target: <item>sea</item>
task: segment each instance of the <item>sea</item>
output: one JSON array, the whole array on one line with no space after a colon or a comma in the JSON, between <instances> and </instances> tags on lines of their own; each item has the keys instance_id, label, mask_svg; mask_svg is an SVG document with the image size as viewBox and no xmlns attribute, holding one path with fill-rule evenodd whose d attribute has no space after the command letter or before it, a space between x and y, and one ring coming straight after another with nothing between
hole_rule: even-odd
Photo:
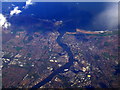
<instances>
[{"instance_id":1,"label":"sea","mask_svg":"<svg viewBox=\"0 0 120 90\"><path fill-rule=\"evenodd\" d=\"M22 25L24 26L28 26L35 23L39 23L38 20L39 19L43 19L57 21L63 21L63 25L61 28L62 31L67 31L71 32L75 31L76 28L80 28L81 29L95 31L100 30L104 30L117 28L116 26L114 27L110 27L110 25L106 24L105 16L103 14L102 18L99 19L99 16L103 13L107 13L109 12L104 12L106 9L112 6L116 6L118 4L114 2L34 2L31 6L30 4L27 8L23 8L24 5L25 7L25 2L5 2L3 3L2 4L2 13L6 16L8 20L12 25L16 25L18 26ZM22 12L20 14L10 17L10 11L14 9L17 5ZM100 24L99 20L102 21ZM114 18L113 16L112 18ZM113 12L114 14L114 11Z\"/></svg>"}]
</instances>

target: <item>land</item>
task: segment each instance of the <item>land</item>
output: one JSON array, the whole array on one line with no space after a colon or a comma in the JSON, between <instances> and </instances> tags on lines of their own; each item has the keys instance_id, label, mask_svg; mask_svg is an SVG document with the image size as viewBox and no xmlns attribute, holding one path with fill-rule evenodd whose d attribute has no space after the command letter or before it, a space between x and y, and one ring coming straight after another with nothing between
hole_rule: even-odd
<instances>
[{"instance_id":1,"label":"land","mask_svg":"<svg viewBox=\"0 0 120 90\"><path fill-rule=\"evenodd\" d=\"M89 31L78 29L76 29L76 32L66 32L66 34L74 34L72 35L81 33L86 34L97 34L95 35L107 33L112 33L112 31Z\"/></svg>"},{"instance_id":2,"label":"land","mask_svg":"<svg viewBox=\"0 0 120 90\"><path fill-rule=\"evenodd\" d=\"M90 88L119 88L119 83L120 79L118 79L119 73L115 74L116 72L116 71L115 67L119 65L119 61L118 54L119 54L118 49L118 34L115 33L116 31L104 33L105 34L97 33L97 35L93 32L89 32L89 36L87 30L84 34L84 32L78 34L68 33L65 34L62 39L62 42L66 44L71 50L74 56L74 59L77 59L77 61L75 61L73 66L66 72L65 73L61 73L54 78L53 77L52 81L43 86L44 88L48 87L52 88L56 87L57 88L61 87L68 88Z\"/></svg>"},{"instance_id":3,"label":"land","mask_svg":"<svg viewBox=\"0 0 120 90\"><path fill-rule=\"evenodd\" d=\"M2 71L3 75L3 88L30 88L42 81L58 68L63 66L64 65L69 62L69 57L67 52L63 50L63 49L56 41L57 37L61 34L56 30L43 32L37 31L30 33L28 33L28 32L25 28L21 27L18 31L11 30L16 28L1 31L3 32L2 48L3 47L2 53L3 55L2 59L3 59ZM72 32L68 32L64 34L64 36L60 40L70 48L73 55L76 60L72 66L68 69L66 69L64 73L60 73L54 77L51 81L42 86L41 88L80 88L91 87L100 88L107 87L118 88L120 87L118 82L120 81L118 77L119 73L117 73L118 68L115 67L119 66L118 54L118 48L120 47L118 44L118 35L117 31L113 31L109 33L104 33L88 31L77 29L76 28L76 32L70 33ZM57 27L63 23L60 20L52 24L53 29L57 29ZM51 29L51 23L49 27L47 23L47 26L42 25L46 27L41 29ZM44 20L40 23L47 22L52 23L48 20ZM37 26L41 25L43 24L40 24Z\"/></svg>"}]
</instances>

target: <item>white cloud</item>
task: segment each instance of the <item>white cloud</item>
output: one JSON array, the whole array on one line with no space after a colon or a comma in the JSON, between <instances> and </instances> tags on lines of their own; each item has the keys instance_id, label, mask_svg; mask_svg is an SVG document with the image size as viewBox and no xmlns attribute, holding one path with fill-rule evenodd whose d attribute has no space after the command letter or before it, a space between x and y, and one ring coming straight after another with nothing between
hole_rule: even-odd
<instances>
[{"instance_id":1,"label":"white cloud","mask_svg":"<svg viewBox=\"0 0 120 90\"><path fill-rule=\"evenodd\" d=\"M16 5L12 4L10 5L14 6Z\"/></svg>"},{"instance_id":2,"label":"white cloud","mask_svg":"<svg viewBox=\"0 0 120 90\"><path fill-rule=\"evenodd\" d=\"M12 25L8 22L7 21L6 17L2 14L0 12L0 27L7 28L10 26ZM20 7L17 6L15 7L14 8L14 9L10 11L10 16L14 16L13 15L21 13L22 11L18 9ZM33 0L27 0L26 3L26 5L22 7L24 8L28 7L28 6L33 4L32 1ZM12 6L15 6L13 3Z\"/></svg>"},{"instance_id":3,"label":"white cloud","mask_svg":"<svg viewBox=\"0 0 120 90\"><path fill-rule=\"evenodd\" d=\"M94 23L94 24L96 28L99 24L99 27L102 26L100 27L104 26L108 28L106 29L116 29L118 28L114 28L118 26L118 5L116 4L113 5L108 6L103 12L101 12L96 18L95 16Z\"/></svg>"},{"instance_id":4,"label":"white cloud","mask_svg":"<svg viewBox=\"0 0 120 90\"><path fill-rule=\"evenodd\" d=\"M10 16L13 16L14 14L18 14L22 12L21 10L18 10L18 7L16 7L11 11L10 12Z\"/></svg>"},{"instance_id":5,"label":"white cloud","mask_svg":"<svg viewBox=\"0 0 120 90\"><path fill-rule=\"evenodd\" d=\"M7 28L11 25L9 22L8 23L6 17L2 14L0 14L0 27Z\"/></svg>"},{"instance_id":6,"label":"white cloud","mask_svg":"<svg viewBox=\"0 0 120 90\"><path fill-rule=\"evenodd\" d=\"M33 4L32 1L33 0L27 0L26 3L25 7L26 7Z\"/></svg>"},{"instance_id":7,"label":"white cloud","mask_svg":"<svg viewBox=\"0 0 120 90\"><path fill-rule=\"evenodd\" d=\"M20 7L17 6L15 7L14 8L14 9L10 11L10 16L14 16L13 15L21 13L22 11L18 9ZM23 8L27 8L28 6L33 4L32 1L33 0L27 0L25 6L23 6ZM15 6L13 3L12 6Z\"/></svg>"}]
</instances>

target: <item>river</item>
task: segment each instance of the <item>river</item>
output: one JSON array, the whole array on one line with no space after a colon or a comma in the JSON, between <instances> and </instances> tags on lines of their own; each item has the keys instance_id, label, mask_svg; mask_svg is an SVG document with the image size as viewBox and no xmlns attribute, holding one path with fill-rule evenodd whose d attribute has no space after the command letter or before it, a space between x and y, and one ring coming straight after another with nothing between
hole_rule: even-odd
<instances>
[{"instance_id":1,"label":"river","mask_svg":"<svg viewBox=\"0 0 120 90\"><path fill-rule=\"evenodd\" d=\"M68 59L69 62L64 65L56 70L52 73L46 78L45 79L34 86L33 85L32 89L35 88L39 88L47 83L52 80L52 78L60 73L64 73L65 72L64 69L69 69L72 64L73 66L73 62L76 61L73 57L73 55L69 47L65 44L61 42L61 38L62 38L64 34L62 31L61 33L59 29L58 31L60 34L56 40L58 44L62 47L64 51L66 51L69 57L69 61Z\"/></svg>"}]
</instances>

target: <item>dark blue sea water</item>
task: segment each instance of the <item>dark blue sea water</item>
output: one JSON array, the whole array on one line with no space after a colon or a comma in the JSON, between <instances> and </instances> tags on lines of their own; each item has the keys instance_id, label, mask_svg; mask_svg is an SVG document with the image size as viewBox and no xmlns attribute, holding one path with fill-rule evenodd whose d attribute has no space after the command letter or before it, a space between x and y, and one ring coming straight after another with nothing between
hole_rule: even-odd
<instances>
[{"instance_id":1,"label":"dark blue sea water","mask_svg":"<svg viewBox=\"0 0 120 90\"><path fill-rule=\"evenodd\" d=\"M63 27L61 27L61 30L69 31L73 31L76 29L74 28L79 28L87 30L103 30L108 29L108 25L107 27L104 23L105 20L103 18L103 24L102 24L95 26L94 25L93 20L102 12L108 7L114 5L118 4L117 3L103 2L73 2L43 2L35 3L27 8L28 9L24 9L21 7L25 5L26 4L21 2L17 3L12 3L13 2L9 3L3 3L3 14L8 14L14 7L11 7L11 5L12 4L13 4L20 7L18 8L23 12L18 15L14 16L11 18L9 18L9 22L11 22L14 26L14 24L20 26L18 25L22 25L21 24L26 26L25 22L28 25L36 23L40 23L36 20L39 19L46 19L51 20L55 19L58 20L62 20L64 23ZM11 8L8 9L8 7L9 7ZM97 23L97 22L98 21L94 22Z\"/></svg>"}]
</instances>

